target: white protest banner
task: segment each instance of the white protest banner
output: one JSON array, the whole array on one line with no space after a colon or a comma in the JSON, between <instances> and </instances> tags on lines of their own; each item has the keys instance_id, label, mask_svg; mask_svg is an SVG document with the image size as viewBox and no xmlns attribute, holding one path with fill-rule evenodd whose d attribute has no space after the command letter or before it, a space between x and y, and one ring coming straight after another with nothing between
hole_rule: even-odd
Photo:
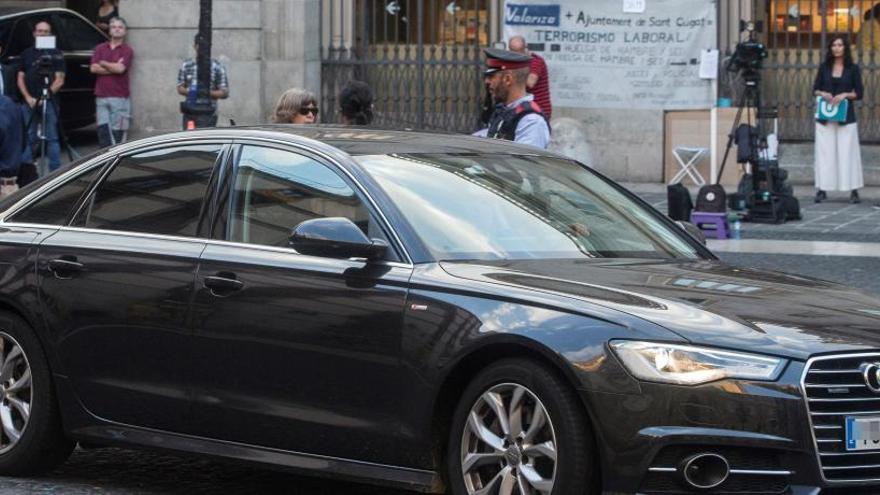
<instances>
[{"instance_id":1,"label":"white protest banner","mask_svg":"<svg viewBox=\"0 0 880 495\"><path fill-rule=\"evenodd\" d=\"M712 107L712 81L699 78L701 51L716 48L716 0L646 0L644 12L625 14L621 0L505 0L504 17L504 36L523 35L533 52L545 58L548 66L553 107L629 109L698 109Z\"/></svg>"}]
</instances>

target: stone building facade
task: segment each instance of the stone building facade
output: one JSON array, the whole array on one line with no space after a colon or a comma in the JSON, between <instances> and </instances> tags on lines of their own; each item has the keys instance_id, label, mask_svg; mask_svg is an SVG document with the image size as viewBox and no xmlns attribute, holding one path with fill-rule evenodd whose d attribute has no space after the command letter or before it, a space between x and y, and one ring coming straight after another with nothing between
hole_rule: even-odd
<instances>
[{"instance_id":1,"label":"stone building facade","mask_svg":"<svg viewBox=\"0 0 880 495\"><path fill-rule=\"evenodd\" d=\"M316 91L320 88L319 0L213 0L213 55L227 66L231 96L219 104L220 123L225 126L232 118L239 125L265 122L278 96L287 88L297 86ZM194 56L193 39L198 30L199 0L120 0L120 12L129 24L128 40L136 54L131 79L133 116L132 134L140 135L180 129L179 103L181 98L175 91L177 73L183 59ZM93 0L0 0L0 7L31 9L51 7L68 7L92 19L99 3Z\"/></svg>"},{"instance_id":2,"label":"stone building facade","mask_svg":"<svg viewBox=\"0 0 880 495\"><path fill-rule=\"evenodd\" d=\"M321 121L333 122L338 88L353 77L373 82L380 125L469 132L480 101L480 49L502 40L504 0L393 0L214 0L213 56L227 65L231 95L219 105L220 125L227 125L232 118L239 125L266 122L277 97L288 87L301 86L323 96ZM880 185L880 166L877 161L880 133L880 101L875 90L880 81L880 52L867 50L862 18L875 0L845 0L847 8L823 9L829 0L709 0L717 3L719 48L729 53L740 36L740 20L759 20L764 26L760 30L770 52L764 79L770 98L780 111L780 136L784 142L780 159L799 183L812 181L812 126L809 87L826 37L841 31L855 41L870 95L859 106L866 182ZM192 38L197 31L199 0L120 0L120 11L130 25L129 42L137 53L132 76L134 136L179 129L179 96L175 90L177 72L182 60L193 55ZM586 162L616 179L657 182L665 179L671 163L665 110L610 110L553 106L553 149ZM0 0L0 7L23 8L68 7L91 19L101 0ZM443 25L446 14L454 22L449 30ZM435 60L418 66L419 57ZM455 40L459 35L467 38L466 44Z\"/></svg>"}]
</instances>

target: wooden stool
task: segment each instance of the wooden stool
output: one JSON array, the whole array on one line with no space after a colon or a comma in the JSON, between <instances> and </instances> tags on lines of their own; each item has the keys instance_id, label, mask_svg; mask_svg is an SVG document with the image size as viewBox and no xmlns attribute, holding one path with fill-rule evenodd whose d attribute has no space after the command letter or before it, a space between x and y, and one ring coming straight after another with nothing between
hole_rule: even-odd
<instances>
[{"instance_id":1,"label":"wooden stool","mask_svg":"<svg viewBox=\"0 0 880 495\"><path fill-rule=\"evenodd\" d=\"M693 211L691 215L691 222L706 233L707 236L712 236L717 239L726 239L730 237L730 232L726 213L704 212Z\"/></svg>"}]
</instances>

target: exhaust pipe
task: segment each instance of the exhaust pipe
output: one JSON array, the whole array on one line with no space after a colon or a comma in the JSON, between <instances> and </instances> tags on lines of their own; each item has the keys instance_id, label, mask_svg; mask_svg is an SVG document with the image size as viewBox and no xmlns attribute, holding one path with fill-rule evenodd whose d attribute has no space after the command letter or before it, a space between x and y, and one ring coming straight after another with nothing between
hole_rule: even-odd
<instances>
[{"instance_id":1,"label":"exhaust pipe","mask_svg":"<svg viewBox=\"0 0 880 495\"><path fill-rule=\"evenodd\" d=\"M689 487L702 490L706 490L717 487L726 481L730 473L730 467L728 462L725 457L712 453L700 453L689 457L682 461L678 470L682 474L683 480Z\"/></svg>"}]
</instances>

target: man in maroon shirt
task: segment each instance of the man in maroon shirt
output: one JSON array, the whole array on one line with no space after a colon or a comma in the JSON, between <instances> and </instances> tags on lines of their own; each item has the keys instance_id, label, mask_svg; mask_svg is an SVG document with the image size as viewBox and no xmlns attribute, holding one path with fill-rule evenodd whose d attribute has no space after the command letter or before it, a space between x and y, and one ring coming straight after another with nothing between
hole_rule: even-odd
<instances>
[{"instance_id":1,"label":"man in maroon shirt","mask_svg":"<svg viewBox=\"0 0 880 495\"><path fill-rule=\"evenodd\" d=\"M527 90L534 95L534 100L540 107L548 122L551 117L552 109L547 66L543 58L536 54L529 51L524 37L518 35L510 38L508 44L509 50L515 52L531 56L530 72L527 82Z\"/></svg>"},{"instance_id":2,"label":"man in maroon shirt","mask_svg":"<svg viewBox=\"0 0 880 495\"><path fill-rule=\"evenodd\" d=\"M96 46L91 62L90 71L97 76L95 85L96 105L96 118L98 126L99 145L105 147L123 142L130 123L131 108L130 103L129 74L134 55L131 47L125 43L127 24L122 18L117 17L110 20L110 41Z\"/></svg>"}]
</instances>

